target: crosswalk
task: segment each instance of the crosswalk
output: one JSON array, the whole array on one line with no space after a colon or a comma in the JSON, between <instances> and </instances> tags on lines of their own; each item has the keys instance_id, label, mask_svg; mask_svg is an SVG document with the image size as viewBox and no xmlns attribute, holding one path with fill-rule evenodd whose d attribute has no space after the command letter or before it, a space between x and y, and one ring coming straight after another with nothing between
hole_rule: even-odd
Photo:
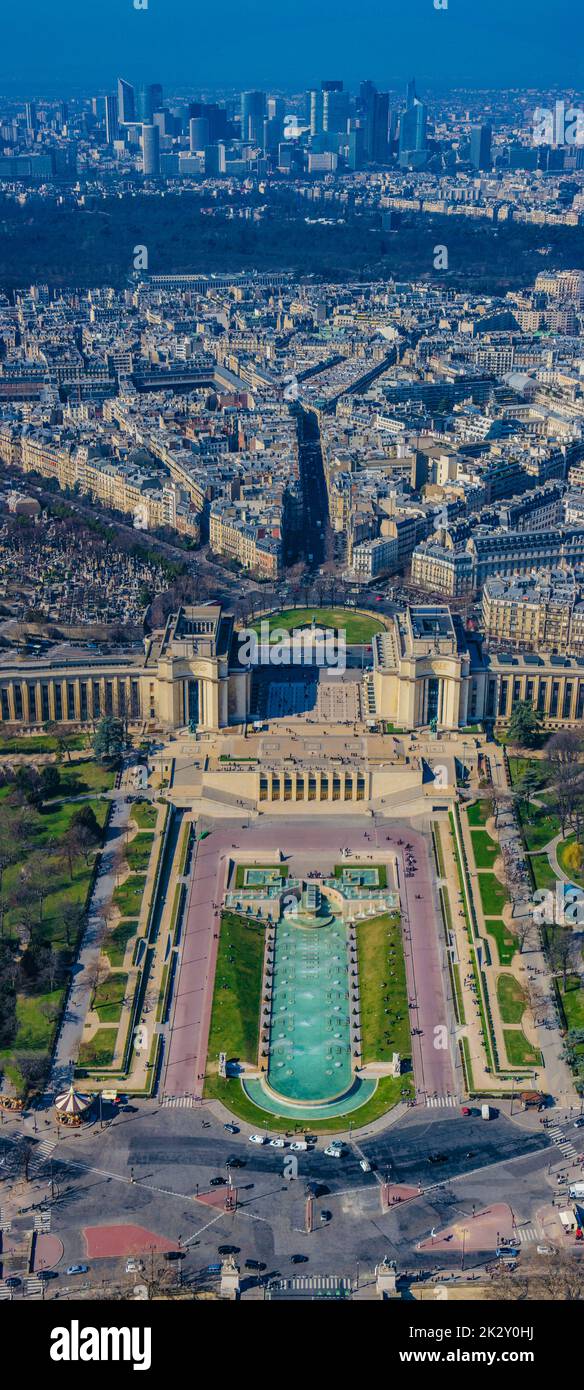
<instances>
[{"instance_id":1,"label":"crosswalk","mask_svg":"<svg viewBox=\"0 0 584 1390\"><path fill-rule=\"evenodd\" d=\"M27 1298L36 1299L42 1299L43 1295L43 1282L34 1276L30 1276L24 1282L24 1293Z\"/></svg>"},{"instance_id":2,"label":"crosswalk","mask_svg":"<svg viewBox=\"0 0 584 1390\"><path fill-rule=\"evenodd\" d=\"M169 1108L194 1108L198 1102L198 1098L192 1095L174 1096L165 1096L162 1099L162 1107Z\"/></svg>"},{"instance_id":3,"label":"crosswalk","mask_svg":"<svg viewBox=\"0 0 584 1390\"><path fill-rule=\"evenodd\" d=\"M276 1298L343 1298L350 1297L352 1293L352 1281L346 1277L317 1275L300 1276L271 1281L266 1290L268 1300Z\"/></svg>"},{"instance_id":4,"label":"crosswalk","mask_svg":"<svg viewBox=\"0 0 584 1390\"><path fill-rule=\"evenodd\" d=\"M430 1107L453 1108L457 1106L458 1100L456 1096L448 1095L442 1095L438 1096L430 1096L426 1098L426 1107Z\"/></svg>"},{"instance_id":5,"label":"crosswalk","mask_svg":"<svg viewBox=\"0 0 584 1390\"><path fill-rule=\"evenodd\" d=\"M11 1229L11 1222L7 1212L0 1206L0 1233L8 1233Z\"/></svg>"},{"instance_id":6,"label":"crosswalk","mask_svg":"<svg viewBox=\"0 0 584 1390\"><path fill-rule=\"evenodd\" d=\"M40 1234L49 1234L51 1230L51 1209L36 1212L34 1218L34 1229Z\"/></svg>"},{"instance_id":7,"label":"crosswalk","mask_svg":"<svg viewBox=\"0 0 584 1390\"><path fill-rule=\"evenodd\" d=\"M35 1146L32 1156L30 1165L32 1169L40 1169L51 1157L57 1145L55 1139L45 1139Z\"/></svg>"},{"instance_id":8,"label":"crosswalk","mask_svg":"<svg viewBox=\"0 0 584 1390\"><path fill-rule=\"evenodd\" d=\"M531 1224L514 1229L513 1239L518 1241L522 1245L528 1245L537 1242L543 1241L545 1237L541 1228L535 1227Z\"/></svg>"},{"instance_id":9,"label":"crosswalk","mask_svg":"<svg viewBox=\"0 0 584 1390\"><path fill-rule=\"evenodd\" d=\"M552 1127L549 1127L547 1132L553 1143L558 1146L563 1156L566 1160L577 1161L580 1156L572 1142L567 1139L565 1132L558 1124Z\"/></svg>"}]
</instances>

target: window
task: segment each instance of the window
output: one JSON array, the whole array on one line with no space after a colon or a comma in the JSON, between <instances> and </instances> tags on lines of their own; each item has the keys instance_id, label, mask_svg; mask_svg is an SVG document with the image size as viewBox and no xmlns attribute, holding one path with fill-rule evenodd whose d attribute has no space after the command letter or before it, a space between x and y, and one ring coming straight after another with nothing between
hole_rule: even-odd
<instances>
[{"instance_id":1,"label":"window","mask_svg":"<svg viewBox=\"0 0 584 1390\"><path fill-rule=\"evenodd\" d=\"M63 708L62 687L60 682L56 682L54 687L55 709L55 717L58 722L61 722L63 718Z\"/></svg>"},{"instance_id":2,"label":"window","mask_svg":"<svg viewBox=\"0 0 584 1390\"><path fill-rule=\"evenodd\" d=\"M501 681L499 701L499 715L504 717L507 712L507 703L508 687L509 683L506 678Z\"/></svg>"},{"instance_id":3,"label":"window","mask_svg":"<svg viewBox=\"0 0 584 1390\"><path fill-rule=\"evenodd\" d=\"M552 681L552 689L549 714L551 718L557 717L558 710L559 690L559 681Z\"/></svg>"},{"instance_id":4,"label":"window","mask_svg":"<svg viewBox=\"0 0 584 1390\"><path fill-rule=\"evenodd\" d=\"M1 708L3 721L10 722L10 712L8 694L8 690L2 686L1 695Z\"/></svg>"},{"instance_id":5,"label":"window","mask_svg":"<svg viewBox=\"0 0 584 1390\"><path fill-rule=\"evenodd\" d=\"M562 719L570 719L570 713L572 700L573 686L573 682L567 681L564 688L564 693L562 709Z\"/></svg>"},{"instance_id":6,"label":"window","mask_svg":"<svg viewBox=\"0 0 584 1390\"><path fill-rule=\"evenodd\" d=\"M537 709L539 713L543 713L545 709L545 704L547 689L547 680L541 680L539 684L537 703Z\"/></svg>"}]
</instances>

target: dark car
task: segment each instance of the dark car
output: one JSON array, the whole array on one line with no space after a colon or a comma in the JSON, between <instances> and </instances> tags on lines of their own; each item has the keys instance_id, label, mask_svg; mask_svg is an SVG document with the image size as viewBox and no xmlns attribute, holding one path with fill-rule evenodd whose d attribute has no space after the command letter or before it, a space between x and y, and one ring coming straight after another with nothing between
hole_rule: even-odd
<instances>
[{"instance_id":1,"label":"dark car","mask_svg":"<svg viewBox=\"0 0 584 1390\"><path fill-rule=\"evenodd\" d=\"M299 1264L308 1262L309 1258L307 1255L299 1254L295 1254L290 1257L293 1264Z\"/></svg>"},{"instance_id":2,"label":"dark car","mask_svg":"<svg viewBox=\"0 0 584 1390\"><path fill-rule=\"evenodd\" d=\"M210 1179L210 1186L214 1187L221 1186L226 1184L226 1179L221 1176L216 1176Z\"/></svg>"},{"instance_id":3,"label":"dark car","mask_svg":"<svg viewBox=\"0 0 584 1390\"><path fill-rule=\"evenodd\" d=\"M255 1259L246 1259L244 1266L246 1269L253 1270L260 1272L266 1270L266 1263L259 1261Z\"/></svg>"},{"instance_id":4,"label":"dark car","mask_svg":"<svg viewBox=\"0 0 584 1390\"><path fill-rule=\"evenodd\" d=\"M448 1161L448 1155L444 1153L439 1152L437 1153L429 1155L429 1162L433 1164L440 1164L444 1163Z\"/></svg>"},{"instance_id":5,"label":"dark car","mask_svg":"<svg viewBox=\"0 0 584 1390\"><path fill-rule=\"evenodd\" d=\"M5 1283L6 1287L11 1288L15 1288L20 1287L21 1283L21 1279L16 1276L10 1276L5 1279Z\"/></svg>"},{"instance_id":6,"label":"dark car","mask_svg":"<svg viewBox=\"0 0 584 1390\"><path fill-rule=\"evenodd\" d=\"M53 1270L42 1270L38 1272L37 1278L42 1281L47 1281L53 1279L58 1278L58 1272Z\"/></svg>"},{"instance_id":7,"label":"dark car","mask_svg":"<svg viewBox=\"0 0 584 1390\"><path fill-rule=\"evenodd\" d=\"M230 1168L243 1168L245 1165L245 1159L241 1158L237 1156L230 1156L226 1161L225 1167Z\"/></svg>"},{"instance_id":8,"label":"dark car","mask_svg":"<svg viewBox=\"0 0 584 1390\"><path fill-rule=\"evenodd\" d=\"M234 1255L239 1253L240 1248L234 1245L228 1244L218 1246L218 1251L219 1255L223 1256Z\"/></svg>"},{"instance_id":9,"label":"dark car","mask_svg":"<svg viewBox=\"0 0 584 1390\"><path fill-rule=\"evenodd\" d=\"M168 1261L173 1261L180 1260L185 1258L185 1252L181 1251L168 1251L164 1253L164 1259Z\"/></svg>"},{"instance_id":10,"label":"dark car","mask_svg":"<svg viewBox=\"0 0 584 1390\"><path fill-rule=\"evenodd\" d=\"M234 1123L228 1122L223 1125L224 1130L232 1134L236 1134L239 1133L239 1129Z\"/></svg>"}]
</instances>

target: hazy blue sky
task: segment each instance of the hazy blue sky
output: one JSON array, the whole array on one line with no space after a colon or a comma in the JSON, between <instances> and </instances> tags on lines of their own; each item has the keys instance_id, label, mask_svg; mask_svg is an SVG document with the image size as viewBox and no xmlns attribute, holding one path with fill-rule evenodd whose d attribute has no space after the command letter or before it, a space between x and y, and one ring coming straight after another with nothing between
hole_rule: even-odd
<instances>
[{"instance_id":1,"label":"hazy blue sky","mask_svg":"<svg viewBox=\"0 0 584 1390\"><path fill-rule=\"evenodd\" d=\"M584 10L581 0L449 0L448 10L435 10L433 0L296 0L283 5L270 0L148 0L148 10L138 12L128 0L3 0L0 27L0 90L108 87L120 72L132 80L160 80L168 86L223 86L260 85L298 88L326 76L341 76L351 85L367 75L382 84L414 72L423 80L448 83L466 79L481 85L534 86L549 83L565 87L581 83Z\"/></svg>"}]
</instances>

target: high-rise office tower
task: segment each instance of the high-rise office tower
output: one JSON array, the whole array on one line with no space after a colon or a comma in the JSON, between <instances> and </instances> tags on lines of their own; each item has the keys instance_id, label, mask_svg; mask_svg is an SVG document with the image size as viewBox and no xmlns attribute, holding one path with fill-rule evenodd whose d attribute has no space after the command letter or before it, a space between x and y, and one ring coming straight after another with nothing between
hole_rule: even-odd
<instances>
[{"instance_id":1,"label":"high-rise office tower","mask_svg":"<svg viewBox=\"0 0 584 1390\"><path fill-rule=\"evenodd\" d=\"M155 177L160 174L160 135L158 126L151 124L142 124L142 152L143 172L144 176Z\"/></svg>"},{"instance_id":2,"label":"high-rise office tower","mask_svg":"<svg viewBox=\"0 0 584 1390\"><path fill-rule=\"evenodd\" d=\"M135 117L135 98L134 87L125 80L120 78L118 81L117 93L118 97L118 119L121 124L130 123L134 121Z\"/></svg>"},{"instance_id":3,"label":"high-rise office tower","mask_svg":"<svg viewBox=\"0 0 584 1390\"><path fill-rule=\"evenodd\" d=\"M334 132L343 133L347 131L349 115L349 95L343 91L343 82L339 80L326 80L321 83L322 95L322 128L324 132Z\"/></svg>"},{"instance_id":4,"label":"high-rise office tower","mask_svg":"<svg viewBox=\"0 0 584 1390\"><path fill-rule=\"evenodd\" d=\"M407 83L406 96L406 109L402 112L400 120L400 128L399 149L400 161L406 163L411 155L420 155L424 153L427 147L427 107L416 97L415 78Z\"/></svg>"},{"instance_id":5,"label":"high-rise office tower","mask_svg":"<svg viewBox=\"0 0 584 1390\"><path fill-rule=\"evenodd\" d=\"M209 122L209 143L213 143L219 140L226 140L231 133L228 129L227 113L226 108L215 103L191 102L189 108L189 119L202 117Z\"/></svg>"},{"instance_id":6,"label":"high-rise office tower","mask_svg":"<svg viewBox=\"0 0 584 1390\"><path fill-rule=\"evenodd\" d=\"M31 102L27 102L25 105L26 127L28 132L33 135L36 133L38 126L37 112L35 103Z\"/></svg>"},{"instance_id":7,"label":"high-rise office tower","mask_svg":"<svg viewBox=\"0 0 584 1390\"><path fill-rule=\"evenodd\" d=\"M266 113L266 93L258 91L248 91L241 94L241 135L242 141L251 143L260 147L263 142L263 124Z\"/></svg>"},{"instance_id":8,"label":"high-rise office tower","mask_svg":"<svg viewBox=\"0 0 584 1390\"><path fill-rule=\"evenodd\" d=\"M106 141L108 145L113 145L114 141L118 138L119 131L118 112L118 103L116 95L112 94L107 94L104 100L105 113Z\"/></svg>"},{"instance_id":9,"label":"high-rise office tower","mask_svg":"<svg viewBox=\"0 0 584 1390\"><path fill-rule=\"evenodd\" d=\"M372 160L377 163L387 163L389 156L389 93L375 92L370 112L370 134L368 143Z\"/></svg>"},{"instance_id":10,"label":"high-rise office tower","mask_svg":"<svg viewBox=\"0 0 584 1390\"><path fill-rule=\"evenodd\" d=\"M280 143L283 138L283 120L279 117L265 118L263 125L263 138L262 147L264 152L276 156Z\"/></svg>"},{"instance_id":11,"label":"high-rise office tower","mask_svg":"<svg viewBox=\"0 0 584 1390\"><path fill-rule=\"evenodd\" d=\"M470 142L470 161L474 168L480 171L490 170L492 166L491 148L492 144L492 128L484 123L471 127Z\"/></svg>"},{"instance_id":12,"label":"high-rise office tower","mask_svg":"<svg viewBox=\"0 0 584 1390\"><path fill-rule=\"evenodd\" d=\"M323 128L323 92L317 89L311 89L309 94L310 98L310 133L311 137L316 136L322 132Z\"/></svg>"},{"instance_id":13,"label":"high-rise office tower","mask_svg":"<svg viewBox=\"0 0 584 1390\"><path fill-rule=\"evenodd\" d=\"M135 120L147 124L151 123L154 113L160 110L163 104L163 96L161 84L143 84L135 89Z\"/></svg>"},{"instance_id":14,"label":"high-rise office tower","mask_svg":"<svg viewBox=\"0 0 584 1390\"><path fill-rule=\"evenodd\" d=\"M189 147L192 155L206 148L210 143L210 137L209 122L207 118L203 117L192 117L189 123Z\"/></svg>"}]
</instances>

